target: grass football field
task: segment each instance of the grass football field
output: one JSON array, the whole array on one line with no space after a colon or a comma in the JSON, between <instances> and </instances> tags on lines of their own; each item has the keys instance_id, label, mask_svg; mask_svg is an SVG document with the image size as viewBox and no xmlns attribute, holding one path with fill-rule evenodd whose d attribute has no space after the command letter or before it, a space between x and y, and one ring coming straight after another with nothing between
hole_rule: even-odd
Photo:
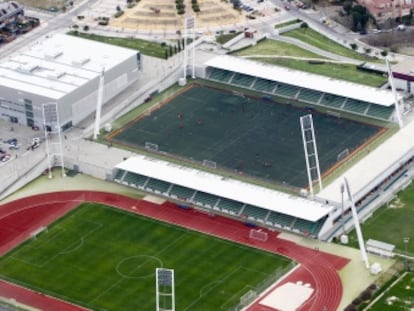
<instances>
[{"instance_id":1,"label":"grass football field","mask_svg":"<svg viewBox=\"0 0 414 311\"><path fill-rule=\"evenodd\" d=\"M92 203L85 203L50 226L47 230L20 245L0 259L0 277L10 281L95 310L117 310L121 311L134 310L146 311L155 310L155 269L159 267L175 269L176 310L195 310L199 311L228 310L239 302L240 297L249 291L271 280L275 281L275 275L292 266L292 262L283 257L175 226L106 206Z\"/></svg>"},{"instance_id":2,"label":"grass football field","mask_svg":"<svg viewBox=\"0 0 414 311\"><path fill-rule=\"evenodd\" d=\"M405 273L396 283L391 286L377 302L370 307L370 310L375 311L380 311L384 310L391 311L409 311L414 309L414 273Z\"/></svg>"},{"instance_id":3,"label":"grass football field","mask_svg":"<svg viewBox=\"0 0 414 311\"><path fill-rule=\"evenodd\" d=\"M405 251L405 246L403 240L404 237L409 237L410 241L408 245L408 250L411 254L414 253L414 183L411 183L407 188L399 193L395 199L375 212L370 218L361 225L362 233L363 231L364 240L373 239L392 244L394 244L399 251ZM352 231L349 236L351 245L357 247L357 239L355 231Z\"/></svg>"}]
</instances>

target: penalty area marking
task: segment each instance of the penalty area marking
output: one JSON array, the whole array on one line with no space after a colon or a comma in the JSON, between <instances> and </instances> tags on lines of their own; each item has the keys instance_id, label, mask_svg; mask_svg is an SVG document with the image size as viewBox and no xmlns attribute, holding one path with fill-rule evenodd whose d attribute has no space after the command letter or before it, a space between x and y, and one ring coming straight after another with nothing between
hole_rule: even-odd
<instances>
[{"instance_id":1,"label":"penalty area marking","mask_svg":"<svg viewBox=\"0 0 414 311\"><path fill-rule=\"evenodd\" d=\"M155 268L162 268L163 264L162 260L157 257L148 255L138 255L134 256L126 257L119 261L115 268L116 272L122 277L126 279L140 279L147 278L151 277L155 275ZM140 275L139 273L142 266L149 264L154 265L154 269L152 269L152 272ZM134 265L133 269L129 271L122 271L122 265L126 264L130 260Z\"/></svg>"}]
</instances>

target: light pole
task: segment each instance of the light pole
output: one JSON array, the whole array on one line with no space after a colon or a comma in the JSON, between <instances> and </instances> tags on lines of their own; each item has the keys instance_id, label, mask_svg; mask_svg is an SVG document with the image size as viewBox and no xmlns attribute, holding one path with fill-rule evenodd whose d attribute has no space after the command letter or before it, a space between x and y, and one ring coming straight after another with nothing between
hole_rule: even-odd
<instances>
[{"instance_id":1,"label":"light pole","mask_svg":"<svg viewBox=\"0 0 414 311\"><path fill-rule=\"evenodd\" d=\"M343 183L342 182L340 186L341 196L341 218L343 234L345 234L345 224L344 207L344 193L345 187Z\"/></svg>"},{"instance_id":2,"label":"light pole","mask_svg":"<svg viewBox=\"0 0 414 311\"><path fill-rule=\"evenodd\" d=\"M408 237L404 237L403 240L405 248L405 255L404 259L405 257L404 263L406 272L408 269L408 245L410 238Z\"/></svg>"}]
</instances>

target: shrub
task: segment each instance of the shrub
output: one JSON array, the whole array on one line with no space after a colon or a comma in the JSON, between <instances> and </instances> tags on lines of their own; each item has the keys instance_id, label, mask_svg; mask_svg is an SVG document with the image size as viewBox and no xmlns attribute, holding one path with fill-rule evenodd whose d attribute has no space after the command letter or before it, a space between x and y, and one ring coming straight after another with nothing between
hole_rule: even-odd
<instances>
[{"instance_id":1,"label":"shrub","mask_svg":"<svg viewBox=\"0 0 414 311\"><path fill-rule=\"evenodd\" d=\"M358 298L355 298L352 302L353 305L357 306L361 304L363 300L361 298L357 297Z\"/></svg>"},{"instance_id":2,"label":"shrub","mask_svg":"<svg viewBox=\"0 0 414 311\"><path fill-rule=\"evenodd\" d=\"M377 285L373 283L374 284L371 284L368 288L372 290L376 290L377 289Z\"/></svg>"},{"instance_id":3,"label":"shrub","mask_svg":"<svg viewBox=\"0 0 414 311\"><path fill-rule=\"evenodd\" d=\"M362 301L366 301L372 298L372 291L369 289L367 289L363 291L360 295L361 296L359 296Z\"/></svg>"},{"instance_id":4,"label":"shrub","mask_svg":"<svg viewBox=\"0 0 414 311\"><path fill-rule=\"evenodd\" d=\"M357 311L357 307L355 305L351 304L352 305L348 305L344 310L345 311Z\"/></svg>"}]
</instances>

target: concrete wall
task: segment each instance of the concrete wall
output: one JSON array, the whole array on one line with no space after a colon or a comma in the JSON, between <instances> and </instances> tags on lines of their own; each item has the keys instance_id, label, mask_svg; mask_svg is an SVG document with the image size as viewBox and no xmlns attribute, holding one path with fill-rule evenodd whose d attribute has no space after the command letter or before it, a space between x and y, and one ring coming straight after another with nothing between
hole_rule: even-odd
<instances>
[{"instance_id":1,"label":"concrete wall","mask_svg":"<svg viewBox=\"0 0 414 311\"><path fill-rule=\"evenodd\" d=\"M10 116L16 117L18 119L18 123L23 125L27 125L25 110L26 112L24 100L28 99L32 101L33 109L33 117L35 124L39 126L43 124L43 120L41 108L41 104L50 102L54 101L50 98L46 97L24 92L16 89L3 86L0 86L0 118L7 121L10 121Z\"/></svg>"}]
</instances>

